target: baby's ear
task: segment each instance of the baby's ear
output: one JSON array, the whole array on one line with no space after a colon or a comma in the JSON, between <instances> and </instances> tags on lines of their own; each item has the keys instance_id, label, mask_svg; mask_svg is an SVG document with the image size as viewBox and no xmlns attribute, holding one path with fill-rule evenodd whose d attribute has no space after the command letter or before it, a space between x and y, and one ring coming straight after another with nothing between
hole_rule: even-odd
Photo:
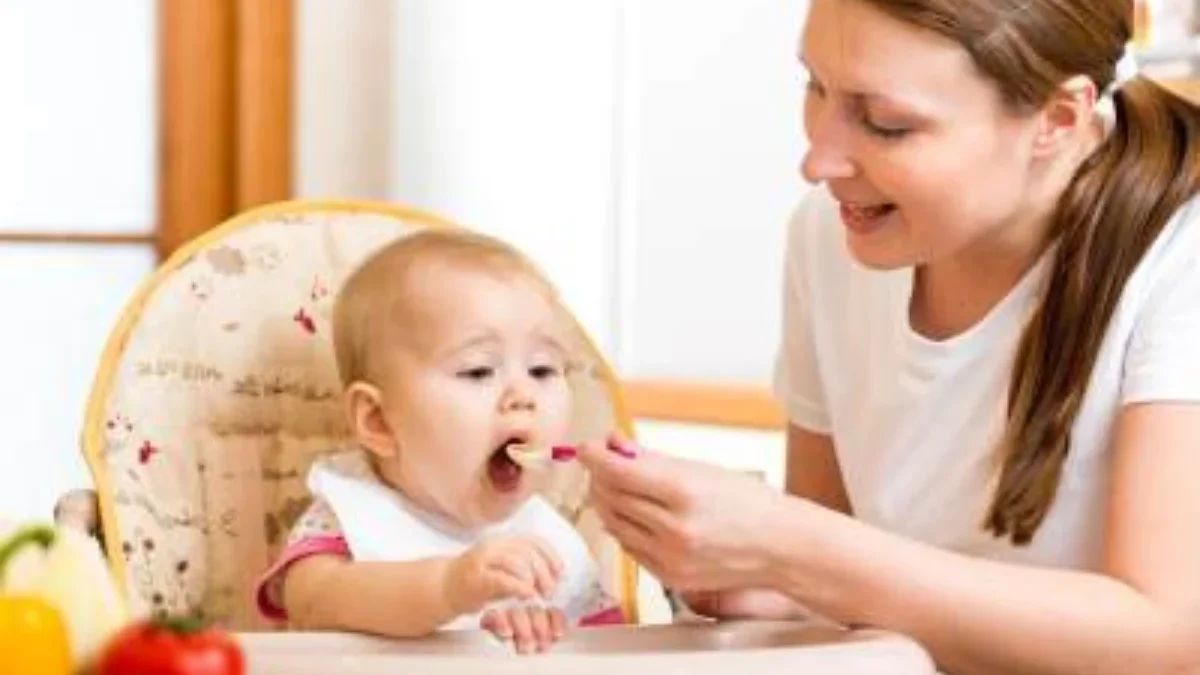
<instances>
[{"instance_id":1,"label":"baby's ear","mask_svg":"<svg viewBox=\"0 0 1200 675\"><path fill-rule=\"evenodd\" d=\"M346 389L344 398L352 433L359 446L381 459L393 458L397 452L396 438L384 414L382 394L378 387L364 382L355 382Z\"/></svg>"}]
</instances>

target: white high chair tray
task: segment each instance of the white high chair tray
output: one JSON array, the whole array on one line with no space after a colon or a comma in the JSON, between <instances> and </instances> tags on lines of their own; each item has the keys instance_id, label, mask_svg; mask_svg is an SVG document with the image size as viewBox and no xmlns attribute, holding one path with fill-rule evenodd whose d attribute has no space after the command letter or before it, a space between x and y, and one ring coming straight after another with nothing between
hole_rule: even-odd
<instances>
[{"instance_id":1,"label":"white high chair tray","mask_svg":"<svg viewBox=\"0 0 1200 675\"><path fill-rule=\"evenodd\" d=\"M608 675L631 675L637 673L705 675L710 673L805 672L839 675L932 675L936 671L929 656L916 642L899 635L875 630L844 630L824 624L777 622L730 622L632 627L602 627L574 630L548 654L513 657L508 647L483 632L457 632L409 642L354 635L322 633L244 633L239 636L246 651L250 675L379 675L408 672L436 675L458 675L481 672L494 673Z\"/></svg>"}]
</instances>

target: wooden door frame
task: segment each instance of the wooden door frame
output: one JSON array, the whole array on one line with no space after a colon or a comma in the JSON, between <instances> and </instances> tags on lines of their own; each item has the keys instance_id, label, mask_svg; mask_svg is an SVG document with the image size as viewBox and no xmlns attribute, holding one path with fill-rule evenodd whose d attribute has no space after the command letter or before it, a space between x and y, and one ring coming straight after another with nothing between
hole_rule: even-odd
<instances>
[{"instance_id":1,"label":"wooden door frame","mask_svg":"<svg viewBox=\"0 0 1200 675\"><path fill-rule=\"evenodd\" d=\"M749 384L712 383L681 380L635 380L623 382L626 403L633 417L655 421L773 431L786 429L786 416L768 388Z\"/></svg>"},{"instance_id":2,"label":"wooden door frame","mask_svg":"<svg viewBox=\"0 0 1200 675\"><path fill-rule=\"evenodd\" d=\"M160 120L157 249L161 260L182 245L244 209L292 197L292 167L294 39L294 6L292 0L159 0L159 100Z\"/></svg>"}]
</instances>

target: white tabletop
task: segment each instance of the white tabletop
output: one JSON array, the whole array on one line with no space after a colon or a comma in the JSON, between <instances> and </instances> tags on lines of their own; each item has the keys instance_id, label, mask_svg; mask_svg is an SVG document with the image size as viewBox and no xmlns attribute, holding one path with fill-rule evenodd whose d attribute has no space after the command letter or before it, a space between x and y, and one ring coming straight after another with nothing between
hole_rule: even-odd
<instances>
[{"instance_id":1,"label":"white tabletop","mask_svg":"<svg viewBox=\"0 0 1200 675\"><path fill-rule=\"evenodd\" d=\"M505 645L486 633L452 632L421 640L388 640L356 635L321 633L271 633L241 634L251 675L379 675L406 672L448 675L482 672L493 673L609 675L738 673L744 675L779 672L816 673L835 675L931 675L936 672L927 653L911 639L879 631L851 631L820 624L772 622L730 622L717 624L587 628L573 631L549 653L531 656L517 656Z\"/></svg>"}]
</instances>

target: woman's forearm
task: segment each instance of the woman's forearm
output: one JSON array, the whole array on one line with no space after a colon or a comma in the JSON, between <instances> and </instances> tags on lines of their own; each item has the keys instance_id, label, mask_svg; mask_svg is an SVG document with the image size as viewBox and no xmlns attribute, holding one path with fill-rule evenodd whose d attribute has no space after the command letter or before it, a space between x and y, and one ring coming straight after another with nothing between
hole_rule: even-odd
<instances>
[{"instance_id":1,"label":"woman's forearm","mask_svg":"<svg viewBox=\"0 0 1200 675\"><path fill-rule=\"evenodd\" d=\"M1145 674L1197 672L1196 637L1183 635L1168 613L1131 587L1101 574L1020 566L967 557L899 537L801 500L783 500L768 546L773 586L829 617L845 623L878 626L909 635L926 647L944 670L953 673L1034 673ZM791 531L807 533L790 539L778 533ZM789 528L784 524L797 519L805 521Z\"/></svg>"}]
</instances>

